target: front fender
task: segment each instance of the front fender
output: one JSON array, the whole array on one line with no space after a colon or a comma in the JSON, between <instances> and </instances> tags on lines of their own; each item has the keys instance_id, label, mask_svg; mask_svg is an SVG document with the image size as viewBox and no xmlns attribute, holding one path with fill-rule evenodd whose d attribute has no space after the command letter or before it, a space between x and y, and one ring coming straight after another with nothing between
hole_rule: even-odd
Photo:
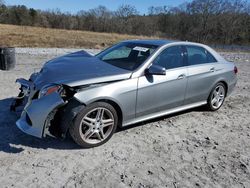
<instances>
[{"instance_id":1,"label":"front fender","mask_svg":"<svg viewBox=\"0 0 250 188\"><path fill-rule=\"evenodd\" d=\"M112 83L98 87L87 89L82 91L78 91L74 96L78 101L87 105L97 101L103 100L107 100L112 101L117 104L120 108L122 112L123 117L123 121L126 121L130 119L135 118L136 96L137 92L137 83L138 79L136 78L134 79L130 79Z\"/></svg>"}]
</instances>

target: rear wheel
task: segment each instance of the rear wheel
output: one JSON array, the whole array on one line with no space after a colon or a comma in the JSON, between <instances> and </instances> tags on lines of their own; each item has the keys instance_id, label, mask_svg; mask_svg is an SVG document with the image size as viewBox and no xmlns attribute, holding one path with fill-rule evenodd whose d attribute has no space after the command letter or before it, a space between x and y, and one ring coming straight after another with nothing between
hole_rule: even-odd
<instances>
[{"instance_id":1,"label":"rear wheel","mask_svg":"<svg viewBox=\"0 0 250 188\"><path fill-rule=\"evenodd\" d=\"M74 141L79 145L85 148L89 148L98 146L103 144L109 140L112 136L115 130L116 130L118 119L117 113L113 106L107 103L101 102L97 102L88 106L81 111L77 116L72 126L69 131Z\"/></svg>"},{"instance_id":2,"label":"rear wheel","mask_svg":"<svg viewBox=\"0 0 250 188\"><path fill-rule=\"evenodd\" d=\"M226 93L225 85L224 84L220 82L221 83L216 84L216 85L213 89L209 96L207 103L207 106L209 110L214 111L218 110L222 105L225 99Z\"/></svg>"}]
</instances>

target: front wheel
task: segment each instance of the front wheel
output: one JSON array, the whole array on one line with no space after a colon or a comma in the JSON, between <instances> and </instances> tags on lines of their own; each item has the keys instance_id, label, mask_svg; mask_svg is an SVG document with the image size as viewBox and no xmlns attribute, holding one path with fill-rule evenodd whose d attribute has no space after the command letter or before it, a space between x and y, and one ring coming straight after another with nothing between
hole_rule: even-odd
<instances>
[{"instance_id":1,"label":"front wheel","mask_svg":"<svg viewBox=\"0 0 250 188\"><path fill-rule=\"evenodd\" d=\"M207 103L207 106L209 110L214 111L218 110L222 105L225 99L226 93L225 85L222 83L218 83L213 89L209 96Z\"/></svg>"},{"instance_id":2,"label":"front wheel","mask_svg":"<svg viewBox=\"0 0 250 188\"><path fill-rule=\"evenodd\" d=\"M101 102L98 102L91 104L85 108L79 113L74 121L73 125L70 128L70 133L74 141L79 145L85 148L89 148L98 146L103 144L109 140L112 136L117 127L118 119L117 113L113 106L107 103Z\"/></svg>"}]
</instances>

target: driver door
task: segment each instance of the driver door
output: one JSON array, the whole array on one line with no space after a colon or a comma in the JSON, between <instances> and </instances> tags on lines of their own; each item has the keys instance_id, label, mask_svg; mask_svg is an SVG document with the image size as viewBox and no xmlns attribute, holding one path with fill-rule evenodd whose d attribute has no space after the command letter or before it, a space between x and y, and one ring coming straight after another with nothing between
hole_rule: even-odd
<instances>
[{"instance_id":1,"label":"driver door","mask_svg":"<svg viewBox=\"0 0 250 188\"><path fill-rule=\"evenodd\" d=\"M166 69L166 75L152 75L146 74L140 77L138 81L137 103L136 108L136 117L146 116L153 113L162 112L183 105L184 101L187 83L187 69L185 65L183 49L185 49L181 46L173 46L167 48L161 52L159 56L153 61L153 64L167 68Z\"/></svg>"}]
</instances>

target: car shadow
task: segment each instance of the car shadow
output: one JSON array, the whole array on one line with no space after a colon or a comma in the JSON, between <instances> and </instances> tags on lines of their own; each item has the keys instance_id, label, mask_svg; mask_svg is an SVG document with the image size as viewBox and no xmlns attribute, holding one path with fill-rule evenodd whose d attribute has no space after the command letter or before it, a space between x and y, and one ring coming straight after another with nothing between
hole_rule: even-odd
<instances>
[{"instance_id":1,"label":"car shadow","mask_svg":"<svg viewBox=\"0 0 250 188\"><path fill-rule=\"evenodd\" d=\"M70 137L67 137L62 143L62 140L60 139L51 138L41 139L30 136L24 133L17 128L15 124L21 112L19 111L15 112L11 112L10 110L10 106L13 100L13 98L8 98L6 99L0 100L0 152L13 153L19 153L23 151L25 147L39 148L44 149L50 148L57 149L80 149L80 147L76 145Z\"/></svg>"},{"instance_id":2,"label":"car shadow","mask_svg":"<svg viewBox=\"0 0 250 188\"><path fill-rule=\"evenodd\" d=\"M129 125L125 127L118 127L118 130L115 132L119 132L127 130L133 128L145 125L147 124L156 122L161 121L168 118L174 117L188 113L196 111L199 112L206 112L207 110L205 106L199 106L201 107L196 107L192 109L185 110L180 112L177 112L172 114L166 115L156 118L155 118L148 120L140 122L135 124Z\"/></svg>"},{"instance_id":3,"label":"car shadow","mask_svg":"<svg viewBox=\"0 0 250 188\"><path fill-rule=\"evenodd\" d=\"M55 149L68 150L81 149L81 147L75 144L70 136L63 140L56 138L50 138L40 139L26 134L21 131L16 127L15 123L20 115L21 111L13 112L10 111L10 106L14 98L8 98L6 99L0 100L0 152L13 153L19 153L25 150L25 147L30 147L40 149L46 149L50 148ZM144 125L149 123L158 121L167 118L190 112L195 110L202 111L205 109L201 108L197 108L195 109L189 110L182 112L169 115L142 122L121 128L118 129L117 132L123 131L129 129Z\"/></svg>"}]
</instances>

